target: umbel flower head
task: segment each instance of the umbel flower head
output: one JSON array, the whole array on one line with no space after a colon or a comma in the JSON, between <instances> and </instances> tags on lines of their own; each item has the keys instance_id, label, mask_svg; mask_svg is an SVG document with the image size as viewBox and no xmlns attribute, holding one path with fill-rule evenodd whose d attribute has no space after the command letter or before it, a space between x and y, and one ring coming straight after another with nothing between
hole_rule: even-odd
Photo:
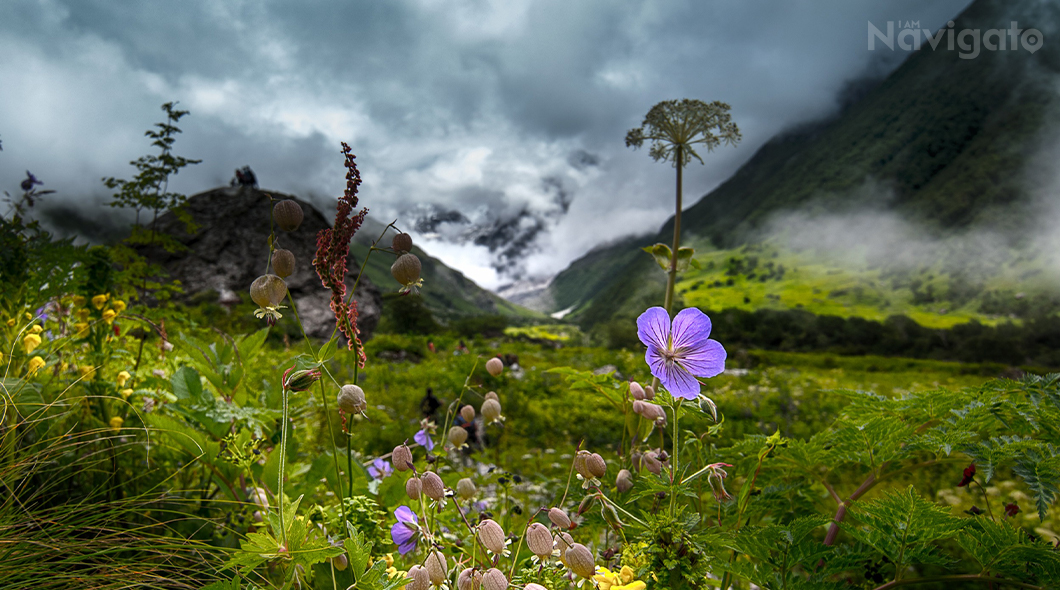
<instances>
[{"instance_id":1,"label":"umbel flower head","mask_svg":"<svg viewBox=\"0 0 1060 590\"><path fill-rule=\"evenodd\" d=\"M696 377L712 378L724 371L726 352L720 343L709 338L712 325L707 315L695 308L687 308L678 313L671 323L668 313L661 307L651 307L637 319L638 337L647 346L646 359L652 373L674 397L690 400L694 399L700 394L700 385Z\"/></svg>"}]
</instances>

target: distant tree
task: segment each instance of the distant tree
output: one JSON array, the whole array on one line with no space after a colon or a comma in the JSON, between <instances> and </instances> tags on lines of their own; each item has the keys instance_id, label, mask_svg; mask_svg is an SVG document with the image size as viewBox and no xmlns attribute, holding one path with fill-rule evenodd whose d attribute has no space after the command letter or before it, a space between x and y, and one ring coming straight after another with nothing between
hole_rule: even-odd
<instances>
[{"instance_id":1,"label":"distant tree","mask_svg":"<svg viewBox=\"0 0 1060 590\"><path fill-rule=\"evenodd\" d=\"M682 204L682 169L694 158L703 163L702 159L696 151L696 146L703 146L709 152L722 143L734 145L742 139L741 133L729 114L730 105L720 102L707 103L692 99L661 101L649 111L640 127L632 129L626 134L626 147L640 148L646 140L651 142L649 154L655 161L671 161L677 170L675 220L672 250L663 244L657 244L649 249L669 275L664 306L667 312L671 311L675 282L680 266L686 266L692 261L692 249L681 249L680 242Z\"/></svg>"}]
</instances>

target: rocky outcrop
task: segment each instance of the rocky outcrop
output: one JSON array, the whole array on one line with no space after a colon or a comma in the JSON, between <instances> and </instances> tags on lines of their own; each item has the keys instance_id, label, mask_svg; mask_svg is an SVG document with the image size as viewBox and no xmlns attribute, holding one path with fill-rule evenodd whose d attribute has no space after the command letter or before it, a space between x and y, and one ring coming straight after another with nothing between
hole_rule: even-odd
<instances>
[{"instance_id":1,"label":"rocky outcrop","mask_svg":"<svg viewBox=\"0 0 1060 590\"><path fill-rule=\"evenodd\" d=\"M170 253L156 247L140 250L150 261L159 264L175 279L182 283L187 300L214 291L221 302L237 300L238 294L249 293L251 282L265 272L270 230L270 194L273 200L293 199L301 205L305 217L299 228L292 232L284 232L276 228L277 247L290 250L296 258L296 271L286 280L301 320L310 336L322 338L329 337L336 322L329 306L331 292L323 287L312 265L318 232L332 223L310 204L291 196L242 186L219 188L189 197L185 207L197 226L194 232L188 233L184 224L174 213L167 213L156 220L155 229L171 236L188 248L184 252ZM355 296L358 304L360 329L367 338L375 328L381 315L381 294L366 276L359 284ZM352 289L360 266L351 254L348 260L347 289Z\"/></svg>"}]
</instances>

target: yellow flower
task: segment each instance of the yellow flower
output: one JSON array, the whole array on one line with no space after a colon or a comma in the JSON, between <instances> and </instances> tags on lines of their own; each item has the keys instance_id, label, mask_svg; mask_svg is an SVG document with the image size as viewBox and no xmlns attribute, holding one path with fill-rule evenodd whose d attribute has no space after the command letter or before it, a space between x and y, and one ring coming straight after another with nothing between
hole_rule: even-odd
<instances>
[{"instance_id":1,"label":"yellow flower","mask_svg":"<svg viewBox=\"0 0 1060 590\"><path fill-rule=\"evenodd\" d=\"M128 372L123 370L116 376L116 380L118 387L123 388L128 380L132 377Z\"/></svg>"},{"instance_id":2,"label":"yellow flower","mask_svg":"<svg viewBox=\"0 0 1060 590\"><path fill-rule=\"evenodd\" d=\"M118 432L121 428L124 421L120 416L115 416L110 419L109 424L111 429Z\"/></svg>"},{"instance_id":3,"label":"yellow flower","mask_svg":"<svg viewBox=\"0 0 1060 590\"><path fill-rule=\"evenodd\" d=\"M407 571L397 570L395 566L390 566L385 570L390 580L402 580L407 578ZM395 590L405 590L406 586L407 585L403 585L396 588ZM392 557L390 559L392 562Z\"/></svg>"},{"instance_id":4,"label":"yellow flower","mask_svg":"<svg viewBox=\"0 0 1060 590\"><path fill-rule=\"evenodd\" d=\"M392 555L392 553L388 553L384 555L383 559L387 565L388 568L393 567L394 559Z\"/></svg>"},{"instance_id":5,"label":"yellow flower","mask_svg":"<svg viewBox=\"0 0 1060 590\"><path fill-rule=\"evenodd\" d=\"M41 333L43 329L42 328L39 324L35 324L29 328L29 332L32 334L39 334Z\"/></svg>"},{"instance_id":6,"label":"yellow flower","mask_svg":"<svg viewBox=\"0 0 1060 590\"><path fill-rule=\"evenodd\" d=\"M120 392L121 396L122 394L123 399L127 400L134 392L134 390L130 388L126 388L128 389L122 389Z\"/></svg>"},{"instance_id":7,"label":"yellow flower","mask_svg":"<svg viewBox=\"0 0 1060 590\"><path fill-rule=\"evenodd\" d=\"M16 323L16 318L12 318L6 321L6 325L9 327L14 327Z\"/></svg>"},{"instance_id":8,"label":"yellow flower","mask_svg":"<svg viewBox=\"0 0 1060 590\"><path fill-rule=\"evenodd\" d=\"M25 312L24 315L25 319L28 320L32 320L34 316L29 312Z\"/></svg>"},{"instance_id":9,"label":"yellow flower","mask_svg":"<svg viewBox=\"0 0 1060 590\"><path fill-rule=\"evenodd\" d=\"M23 340L23 342L27 355L32 353L33 350L38 347L41 343L41 339L39 335L35 334L27 334Z\"/></svg>"},{"instance_id":10,"label":"yellow flower","mask_svg":"<svg viewBox=\"0 0 1060 590\"><path fill-rule=\"evenodd\" d=\"M102 295L97 295L92 298L92 304L97 310L102 308L106 301L108 300L109 296L108 294L100 294Z\"/></svg>"},{"instance_id":11,"label":"yellow flower","mask_svg":"<svg viewBox=\"0 0 1060 590\"><path fill-rule=\"evenodd\" d=\"M96 371L94 367L87 365L81 365L78 370L80 374L85 380L89 380L93 379Z\"/></svg>"},{"instance_id":12,"label":"yellow flower","mask_svg":"<svg viewBox=\"0 0 1060 590\"><path fill-rule=\"evenodd\" d=\"M0 352L0 362L2 362L4 357L3 352Z\"/></svg>"},{"instance_id":13,"label":"yellow flower","mask_svg":"<svg viewBox=\"0 0 1060 590\"><path fill-rule=\"evenodd\" d=\"M111 303L111 305L115 312L120 314L122 312L127 308L126 303L121 300L114 299Z\"/></svg>"},{"instance_id":14,"label":"yellow flower","mask_svg":"<svg viewBox=\"0 0 1060 590\"><path fill-rule=\"evenodd\" d=\"M635 574L631 568L624 566L620 572L612 572L606 568L600 567L597 574L592 578L596 582L599 590L645 590L646 584L641 581L634 580Z\"/></svg>"},{"instance_id":15,"label":"yellow flower","mask_svg":"<svg viewBox=\"0 0 1060 590\"><path fill-rule=\"evenodd\" d=\"M89 329L89 324L85 322L79 322L74 325L74 329L77 337L80 338L87 337Z\"/></svg>"},{"instance_id":16,"label":"yellow flower","mask_svg":"<svg viewBox=\"0 0 1060 590\"><path fill-rule=\"evenodd\" d=\"M86 300L84 296L78 295L74 295L72 298L73 305L79 307L84 305Z\"/></svg>"},{"instance_id":17,"label":"yellow flower","mask_svg":"<svg viewBox=\"0 0 1060 590\"><path fill-rule=\"evenodd\" d=\"M89 317L90 313L90 310L86 308L81 308L83 309L78 310L77 315L81 320L85 320Z\"/></svg>"},{"instance_id":18,"label":"yellow flower","mask_svg":"<svg viewBox=\"0 0 1060 590\"><path fill-rule=\"evenodd\" d=\"M38 356L34 356L28 363L28 374L33 375L37 373L37 371L45 366L45 362L42 357Z\"/></svg>"},{"instance_id":19,"label":"yellow flower","mask_svg":"<svg viewBox=\"0 0 1060 590\"><path fill-rule=\"evenodd\" d=\"M103 319L109 324L111 324L116 316L117 316L117 312L111 309L107 309L109 310L104 311L102 315Z\"/></svg>"}]
</instances>

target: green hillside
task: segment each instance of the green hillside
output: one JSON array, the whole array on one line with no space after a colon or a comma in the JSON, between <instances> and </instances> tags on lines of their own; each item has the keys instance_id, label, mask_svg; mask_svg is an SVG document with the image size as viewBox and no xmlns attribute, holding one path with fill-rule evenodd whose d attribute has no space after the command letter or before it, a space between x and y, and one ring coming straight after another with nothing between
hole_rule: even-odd
<instances>
[{"instance_id":1,"label":"green hillside","mask_svg":"<svg viewBox=\"0 0 1060 590\"><path fill-rule=\"evenodd\" d=\"M830 122L821 122L782 134L765 145L728 180L683 213L684 241L729 248L759 241L767 223L779 213L795 211L808 215L868 210L892 212L943 238L954 230L986 229L1010 236L1013 248L1025 247L1020 230L1037 214L1025 166L1041 146L1041 139L1058 130L1056 76L1060 71L1060 46L1046 43L1041 51L984 51L975 59L960 59L957 51L919 51L873 90ZM571 319L588 326L617 315L628 316L648 302L661 302L665 279L639 246L672 240L672 219L656 235L628 239L588 254L556 277L550 288L558 310L572 308ZM1006 28L1012 20L1047 32L1060 22L1060 8L1057 4L978 0L957 19L956 28ZM780 296L756 285L745 296L709 295L727 303L756 306L777 304L765 296ZM809 283L802 285L811 291L791 300L827 313L835 310L833 305L815 304L816 295L843 289L841 285ZM682 282L686 303L701 302L703 295L689 287L701 279L690 273ZM964 297L955 308L947 302L949 318L976 316ZM874 317L887 311L868 303L842 307ZM950 281L938 276L951 271L939 268L933 281ZM913 314L890 297L886 302ZM922 312L913 315L931 323Z\"/></svg>"}]
</instances>

